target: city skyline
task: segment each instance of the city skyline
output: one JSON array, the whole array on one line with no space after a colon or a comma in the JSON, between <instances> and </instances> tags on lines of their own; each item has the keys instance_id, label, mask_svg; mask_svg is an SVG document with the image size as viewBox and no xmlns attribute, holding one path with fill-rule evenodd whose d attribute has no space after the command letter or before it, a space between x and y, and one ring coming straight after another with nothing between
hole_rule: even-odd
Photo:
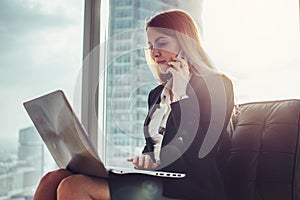
<instances>
[{"instance_id":1,"label":"city skyline","mask_svg":"<svg viewBox=\"0 0 300 200\"><path fill-rule=\"evenodd\" d=\"M12 151L8 154L5 152L0 152L1 157L0 162L0 199L9 199L15 196L33 198L32 197L35 189L39 181L41 176L48 170L57 168L49 154L45 149L46 148L43 142L34 126L30 126L19 130L17 150L16 151Z\"/></svg>"}]
</instances>

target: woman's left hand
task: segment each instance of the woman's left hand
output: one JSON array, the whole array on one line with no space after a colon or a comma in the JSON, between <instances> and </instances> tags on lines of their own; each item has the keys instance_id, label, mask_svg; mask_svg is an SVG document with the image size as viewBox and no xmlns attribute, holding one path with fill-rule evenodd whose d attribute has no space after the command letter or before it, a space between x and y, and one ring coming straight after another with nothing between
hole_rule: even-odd
<instances>
[{"instance_id":1,"label":"woman's left hand","mask_svg":"<svg viewBox=\"0 0 300 200\"><path fill-rule=\"evenodd\" d=\"M167 71L172 74L173 80L172 85L172 89L171 87L173 94L177 97L181 97L186 95L186 91L187 85L189 81L190 75L189 66L186 60L182 58L173 57L171 62L167 63L173 67L168 68Z\"/></svg>"}]
</instances>

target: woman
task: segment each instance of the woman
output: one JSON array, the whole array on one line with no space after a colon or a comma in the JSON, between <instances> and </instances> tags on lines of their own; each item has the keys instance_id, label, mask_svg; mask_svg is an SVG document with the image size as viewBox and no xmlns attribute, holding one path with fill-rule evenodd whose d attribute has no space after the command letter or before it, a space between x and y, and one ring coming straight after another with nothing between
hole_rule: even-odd
<instances>
[{"instance_id":1,"label":"woman","mask_svg":"<svg viewBox=\"0 0 300 200\"><path fill-rule=\"evenodd\" d=\"M149 48L148 62L161 84L151 91L148 98L149 111L144 124L144 130L146 145L141 156L127 160L133 163L136 168L183 172L187 176L181 179L161 178L142 175L120 175L110 174L108 179L103 179L74 174L65 170L59 170L45 175L41 181L35 195L35 199L63 199L171 199L187 199L220 200L226 199L222 177L218 171L216 157L220 135L225 134L227 125L233 109L233 91L231 81L224 75L217 72L210 63L201 45L198 30L192 18L185 12L178 10L173 10L160 13L148 21L146 28Z\"/></svg>"}]
</instances>

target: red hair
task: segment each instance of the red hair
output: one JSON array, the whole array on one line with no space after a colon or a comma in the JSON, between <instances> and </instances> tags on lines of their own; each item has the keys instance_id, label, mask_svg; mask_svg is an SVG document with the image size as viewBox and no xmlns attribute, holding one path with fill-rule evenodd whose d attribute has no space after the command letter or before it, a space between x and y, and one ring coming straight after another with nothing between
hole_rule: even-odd
<instances>
[{"instance_id":1,"label":"red hair","mask_svg":"<svg viewBox=\"0 0 300 200\"><path fill-rule=\"evenodd\" d=\"M200 75L205 75L213 73L216 73L215 69L212 65L207 56L203 48L201 43L199 31L197 26L195 22L191 16L187 13L183 11L179 10L170 10L159 13L150 19L146 24L146 30L149 28L157 28L158 31L176 38L183 52L189 63L191 72ZM161 82L161 75L158 70L152 58L148 54L148 62L150 60L150 64L155 66L154 70Z\"/></svg>"},{"instance_id":2,"label":"red hair","mask_svg":"<svg viewBox=\"0 0 300 200\"><path fill-rule=\"evenodd\" d=\"M176 31L180 33L184 34L188 36L194 40L200 43L199 32L197 26L191 16L185 12L180 10L173 10L169 11L166 11L158 14L152 18L147 22L146 29L149 27L164 28L170 30Z\"/></svg>"}]
</instances>

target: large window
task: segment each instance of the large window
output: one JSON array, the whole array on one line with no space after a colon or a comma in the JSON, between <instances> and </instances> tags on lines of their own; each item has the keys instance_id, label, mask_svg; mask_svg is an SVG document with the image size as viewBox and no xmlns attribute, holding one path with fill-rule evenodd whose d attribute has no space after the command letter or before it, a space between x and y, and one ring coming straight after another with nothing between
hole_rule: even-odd
<instances>
[{"instance_id":1,"label":"large window","mask_svg":"<svg viewBox=\"0 0 300 200\"><path fill-rule=\"evenodd\" d=\"M54 0L48 1L32 0L28 1L20 0L0 0L0 7L0 109L0 119L1 123L0 142L0 199L25 199L25 196L30 199L39 180L44 173L57 167L44 145L35 129L22 104L25 101L57 89L63 89L73 103L73 92L77 83L82 61L82 46L83 8L84 2L81 0ZM77 112L80 108L77 106Z\"/></svg>"},{"instance_id":2,"label":"large window","mask_svg":"<svg viewBox=\"0 0 300 200\"><path fill-rule=\"evenodd\" d=\"M102 17L101 24L105 26L101 28L102 42L106 47L106 60L105 77L102 82L104 87L100 103L101 111L99 116L101 133L100 138L100 152L108 165L124 165L126 158L139 154L144 145L143 130L143 120L146 114L147 106L147 95L150 89L157 84L144 60L143 49L145 40L144 29L144 20L158 11L173 8L180 8L188 11L193 16L200 27L204 46L216 67L232 78L234 84L236 96L236 103L255 101L295 98L300 98L298 90L300 83L297 77L300 73L299 42L299 31L298 12L299 6L297 1L263 1L255 0L227 1L217 0L201 1L152 1L150 6L148 1L120 1L112 0L106 1L104 8L107 14Z\"/></svg>"}]
</instances>

